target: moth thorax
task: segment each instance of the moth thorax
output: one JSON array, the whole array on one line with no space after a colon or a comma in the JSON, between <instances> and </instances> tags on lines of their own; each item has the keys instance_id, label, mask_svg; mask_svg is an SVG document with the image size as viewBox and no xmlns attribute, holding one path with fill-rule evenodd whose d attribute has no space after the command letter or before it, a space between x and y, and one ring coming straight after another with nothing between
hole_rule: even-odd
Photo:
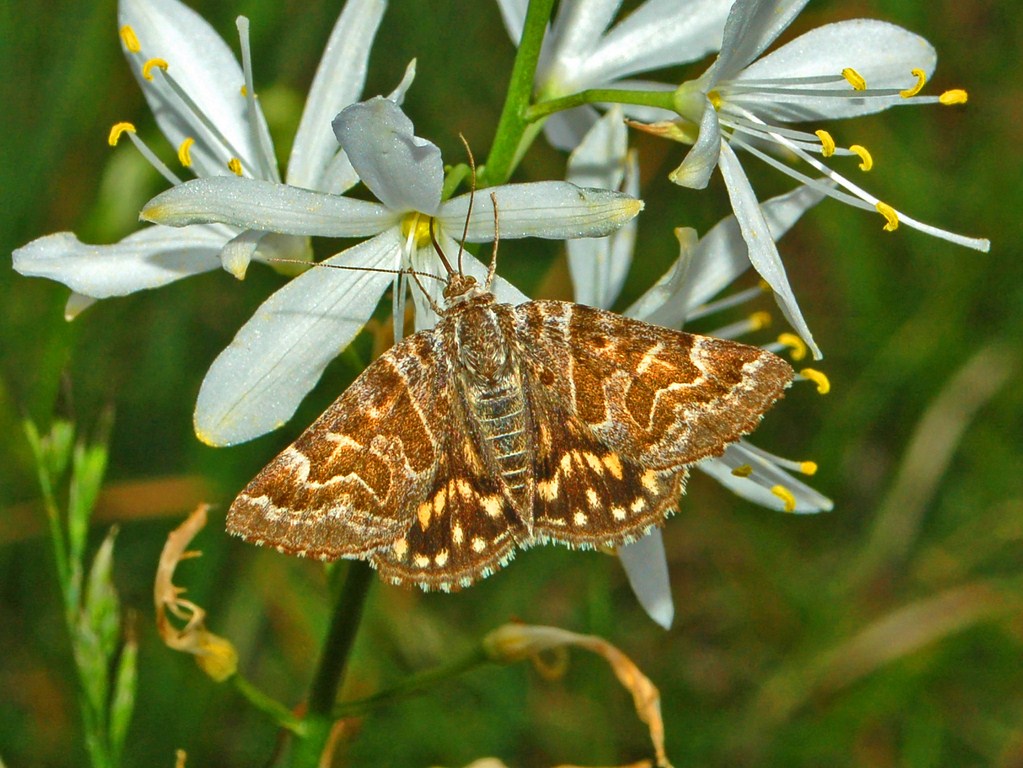
<instances>
[{"instance_id":1,"label":"moth thorax","mask_svg":"<svg viewBox=\"0 0 1023 768\"><path fill-rule=\"evenodd\" d=\"M454 327L455 342L458 352L459 360L470 377L480 382L494 382L506 372L508 361L508 348L497 315L492 306L472 307L455 318Z\"/></svg>"}]
</instances>

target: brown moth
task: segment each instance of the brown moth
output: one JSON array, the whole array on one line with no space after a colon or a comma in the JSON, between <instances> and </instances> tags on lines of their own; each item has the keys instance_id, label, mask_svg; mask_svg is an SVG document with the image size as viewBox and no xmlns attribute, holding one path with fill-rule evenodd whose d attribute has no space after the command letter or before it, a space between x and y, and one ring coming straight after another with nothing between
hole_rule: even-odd
<instances>
[{"instance_id":1,"label":"brown moth","mask_svg":"<svg viewBox=\"0 0 1023 768\"><path fill-rule=\"evenodd\" d=\"M497 303L490 289L496 262L496 247L485 286L454 268L437 249L448 275L437 325L406 338L373 362L309 429L258 474L233 502L226 521L229 531L253 543L273 546L281 552L330 560L342 557L367 559L387 581L447 591L470 585L508 563L517 549L552 541L579 548L614 547L633 541L666 519L682 494L689 464L721 454L727 445L752 430L793 379L787 362L758 347L667 329L583 305L556 301L530 301L517 306Z\"/></svg>"}]
</instances>

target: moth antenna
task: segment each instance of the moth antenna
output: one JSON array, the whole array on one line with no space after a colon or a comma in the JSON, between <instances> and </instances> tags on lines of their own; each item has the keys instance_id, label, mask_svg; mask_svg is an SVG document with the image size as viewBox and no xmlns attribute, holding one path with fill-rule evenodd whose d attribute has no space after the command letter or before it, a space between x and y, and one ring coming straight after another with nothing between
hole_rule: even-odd
<instances>
[{"instance_id":1,"label":"moth antenna","mask_svg":"<svg viewBox=\"0 0 1023 768\"><path fill-rule=\"evenodd\" d=\"M409 269L393 269L366 267L349 265L328 264L323 262L313 262L297 259L292 259L276 257L267 257L265 261L279 263L299 264L309 267L315 267L344 270L353 271L382 273L396 275L403 273L421 277L426 277L440 281L445 282L443 278L429 273L422 273Z\"/></svg>"},{"instance_id":2,"label":"moth antenna","mask_svg":"<svg viewBox=\"0 0 1023 768\"><path fill-rule=\"evenodd\" d=\"M428 228L431 241L434 249L450 277L456 274L439 243L436 237L435 230L435 223L433 218L431 217ZM460 259L459 260L459 270L457 274L461 274Z\"/></svg>"},{"instance_id":3,"label":"moth antenna","mask_svg":"<svg viewBox=\"0 0 1023 768\"><path fill-rule=\"evenodd\" d=\"M433 299L419 280L419 274L411 270L409 273L427 300L431 308L439 317L443 315L443 310ZM432 277L438 277L433 275L428 275ZM430 273L422 273L426 275Z\"/></svg>"},{"instance_id":4,"label":"moth antenna","mask_svg":"<svg viewBox=\"0 0 1023 768\"><path fill-rule=\"evenodd\" d=\"M499 220L498 203L496 193L491 192L490 197L493 205L494 217L494 241L491 260L489 266L485 289L489 291L496 273L497 256L500 237L499 228Z\"/></svg>"},{"instance_id":5,"label":"moth antenna","mask_svg":"<svg viewBox=\"0 0 1023 768\"><path fill-rule=\"evenodd\" d=\"M459 247L457 260L459 273L462 274L462 267L463 263L462 258L467 237L468 228L471 217L474 201L474 197L476 189L476 166L473 153L468 142L463 134L459 133L459 137L467 153L471 172L471 178L469 199L466 217L463 228L463 232ZM489 281L487 287L489 290Z\"/></svg>"}]
</instances>

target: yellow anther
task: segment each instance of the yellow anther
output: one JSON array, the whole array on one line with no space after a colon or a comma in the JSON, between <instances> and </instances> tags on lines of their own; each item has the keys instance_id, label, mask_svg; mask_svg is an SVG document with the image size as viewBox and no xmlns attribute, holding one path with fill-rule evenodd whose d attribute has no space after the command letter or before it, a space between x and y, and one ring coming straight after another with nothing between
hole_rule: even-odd
<instances>
[{"instance_id":1,"label":"yellow anther","mask_svg":"<svg viewBox=\"0 0 1023 768\"><path fill-rule=\"evenodd\" d=\"M748 464L744 464L739 466L738 466L731 470L731 474L737 477L744 478L748 477L752 474L753 470L752 466Z\"/></svg>"},{"instance_id":2,"label":"yellow anther","mask_svg":"<svg viewBox=\"0 0 1023 768\"><path fill-rule=\"evenodd\" d=\"M816 384L818 393L824 395L829 393L831 387L830 382L826 375L817 369L807 368L803 368L799 373L801 377Z\"/></svg>"},{"instance_id":3,"label":"yellow anther","mask_svg":"<svg viewBox=\"0 0 1023 768\"><path fill-rule=\"evenodd\" d=\"M752 330L756 331L770 326L772 319L770 313L765 311L758 311L750 315L748 319Z\"/></svg>"},{"instance_id":4,"label":"yellow anther","mask_svg":"<svg viewBox=\"0 0 1023 768\"><path fill-rule=\"evenodd\" d=\"M758 286L762 292L767 293L772 293L773 289L767 281L762 278L758 279Z\"/></svg>"},{"instance_id":5,"label":"yellow anther","mask_svg":"<svg viewBox=\"0 0 1023 768\"><path fill-rule=\"evenodd\" d=\"M968 100L968 93L962 89L953 89L944 92L939 97L939 103L946 106L951 105L965 104Z\"/></svg>"},{"instance_id":6,"label":"yellow anther","mask_svg":"<svg viewBox=\"0 0 1023 768\"><path fill-rule=\"evenodd\" d=\"M836 146L834 139L825 129L815 131L815 134L821 142L822 148L822 155L825 157L831 157L834 153Z\"/></svg>"},{"instance_id":7,"label":"yellow anther","mask_svg":"<svg viewBox=\"0 0 1023 768\"><path fill-rule=\"evenodd\" d=\"M909 98L918 94L922 89L926 83L926 74L922 69L916 68L911 71L912 75L917 78L917 82L911 87L900 92L900 96L904 98Z\"/></svg>"},{"instance_id":8,"label":"yellow anther","mask_svg":"<svg viewBox=\"0 0 1023 768\"><path fill-rule=\"evenodd\" d=\"M186 137L179 146L177 152L180 163L185 167L191 167L192 161L190 152L191 148L195 143L195 139L191 137Z\"/></svg>"},{"instance_id":9,"label":"yellow anther","mask_svg":"<svg viewBox=\"0 0 1023 768\"><path fill-rule=\"evenodd\" d=\"M818 466L816 462L810 461L802 461L800 464L800 472L808 476L814 476L818 470Z\"/></svg>"},{"instance_id":10,"label":"yellow anther","mask_svg":"<svg viewBox=\"0 0 1023 768\"><path fill-rule=\"evenodd\" d=\"M859 156L861 160L861 162L859 166L861 170L866 172L871 170L874 162L872 156L866 148L861 145L855 144L849 147L849 150Z\"/></svg>"},{"instance_id":11,"label":"yellow anther","mask_svg":"<svg viewBox=\"0 0 1023 768\"><path fill-rule=\"evenodd\" d=\"M240 94L244 97L248 95L248 92L247 87L244 83L240 88Z\"/></svg>"},{"instance_id":12,"label":"yellow anther","mask_svg":"<svg viewBox=\"0 0 1023 768\"><path fill-rule=\"evenodd\" d=\"M108 137L108 144L111 146L116 146L122 134L126 132L135 133L137 128L130 122L117 122L110 130Z\"/></svg>"},{"instance_id":13,"label":"yellow anther","mask_svg":"<svg viewBox=\"0 0 1023 768\"><path fill-rule=\"evenodd\" d=\"M720 110L723 100L720 94L717 90L713 90L707 93L707 98L710 102L716 111Z\"/></svg>"},{"instance_id":14,"label":"yellow anther","mask_svg":"<svg viewBox=\"0 0 1023 768\"><path fill-rule=\"evenodd\" d=\"M401 232L403 239L407 240L411 237L415 247L429 247L431 243L430 228L431 217L426 216L419 213L410 213L401 221Z\"/></svg>"},{"instance_id":15,"label":"yellow anther","mask_svg":"<svg viewBox=\"0 0 1023 768\"><path fill-rule=\"evenodd\" d=\"M898 228L899 224L898 214L893 207L883 202L879 201L875 206L876 210L886 219L886 223L883 228L886 231L892 232Z\"/></svg>"},{"instance_id":16,"label":"yellow anther","mask_svg":"<svg viewBox=\"0 0 1023 768\"><path fill-rule=\"evenodd\" d=\"M167 70L169 65L166 60L159 58L151 58L144 63L142 69L142 76L148 81L153 81L152 69L157 67L165 71Z\"/></svg>"},{"instance_id":17,"label":"yellow anther","mask_svg":"<svg viewBox=\"0 0 1023 768\"><path fill-rule=\"evenodd\" d=\"M784 502L784 512L794 512L796 508L796 501L795 497L791 491L782 485L776 485L771 488L771 493L773 494Z\"/></svg>"},{"instance_id":18,"label":"yellow anther","mask_svg":"<svg viewBox=\"0 0 1023 768\"><path fill-rule=\"evenodd\" d=\"M801 338L795 334L786 332L780 334L777 339L779 343L790 349L790 356L792 360L797 361L804 359L807 353L807 347Z\"/></svg>"},{"instance_id":19,"label":"yellow anther","mask_svg":"<svg viewBox=\"0 0 1023 768\"><path fill-rule=\"evenodd\" d=\"M237 176L242 176L242 165L240 160L236 157L232 157L227 163L227 167Z\"/></svg>"},{"instance_id":20,"label":"yellow anther","mask_svg":"<svg viewBox=\"0 0 1023 768\"><path fill-rule=\"evenodd\" d=\"M124 25L119 29L119 34L125 47L130 53L140 53L141 47L137 37L133 29L130 25Z\"/></svg>"},{"instance_id":21,"label":"yellow anther","mask_svg":"<svg viewBox=\"0 0 1023 768\"><path fill-rule=\"evenodd\" d=\"M855 91L866 91L867 85L865 80L854 68L848 67L842 70L841 74L850 84Z\"/></svg>"}]
</instances>

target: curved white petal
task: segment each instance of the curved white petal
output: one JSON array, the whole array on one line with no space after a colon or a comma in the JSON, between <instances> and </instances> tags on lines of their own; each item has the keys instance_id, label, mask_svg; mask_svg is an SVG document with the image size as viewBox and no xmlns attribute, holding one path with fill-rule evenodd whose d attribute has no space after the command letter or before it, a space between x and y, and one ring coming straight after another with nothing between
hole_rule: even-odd
<instances>
[{"instance_id":1,"label":"curved white petal","mask_svg":"<svg viewBox=\"0 0 1023 768\"><path fill-rule=\"evenodd\" d=\"M311 191L273 182L229 176L193 180L167 190L148 202L140 213L143 220L174 227L214 221L238 227L285 234L334 237L353 237L374 235L393 225L398 219L397 215L377 203Z\"/></svg>"},{"instance_id":2,"label":"curved white petal","mask_svg":"<svg viewBox=\"0 0 1023 768\"><path fill-rule=\"evenodd\" d=\"M792 327L808 346L817 360L822 356L805 321L789 283L785 269L766 220L750 184L735 153L726 143L721 143L720 166L735 216L748 249L749 259L753 266L770 286L780 309Z\"/></svg>"},{"instance_id":3,"label":"curved white petal","mask_svg":"<svg viewBox=\"0 0 1023 768\"><path fill-rule=\"evenodd\" d=\"M566 244L575 302L608 309L617 296L631 263L636 219L632 219L614 235L602 238L578 238L568 240ZM566 180L579 186L619 189L623 183L626 165L627 131L620 108L615 107L597 122L568 160ZM621 235L626 242L619 244L615 242Z\"/></svg>"},{"instance_id":4,"label":"curved white petal","mask_svg":"<svg viewBox=\"0 0 1023 768\"><path fill-rule=\"evenodd\" d=\"M810 0L736 0L725 23L720 56L700 78L707 91L723 80L732 79L744 68L759 57L792 21Z\"/></svg>"},{"instance_id":5,"label":"curved white petal","mask_svg":"<svg viewBox=\"0 0 1023 768\"><path fill-rule=\"evenodd\" d=\"M633 591L641 605L651 618L664 629L670 629L674 618L674 609L666 557L660 528L655 528L650 533L634 542L618 548L617 553Z\"/></svg>"},{"instance_id":6,"label":"curved white petal","mask_svg":"<svg viewBox=\"0 0 1023 768\"><path fill-rule=\"evenodd\" d=\"M273 294L241 329L228 347L218 356L205 377L198 398L194 420L197 437L209 445L222 446L245 442L281 426L291 417L301 400L314 387L328 363L351 342L365 324L393 276L382 272L334 269L320 266L307 271ZM382 269L397 269L401 246L396 231L392 229L329 259L323 263Z\"/></svg>"},{"instance_id":7,"label":"curved white petal","mask_svg":"<svg viewBox=\"0 0 1023 768\"><path fill-rule=\"evenodd\" d=\"M917 79L910 71L919 67L929 78L936 66L938 55L926 39L895 25L877 20L859 19L831 24L811 30L751 65L736 77L736 82L838 74L846 67L852 67L865 79L868 89L905 89L915 84ZM730 96L728 100L762 115L790 121L848 117L873 113L907 101L898 95L887 97L872 97L867 93L856 99L848 82L841 79L833 83L786 86L809 91L806 96L754 92ZM819 95L822 90L837 91L840 97Z\"/></svg>"},{"instance_id":8,"label":"curved white petal","mask_svg":"<svg viewBox=\"0 0 1023 768\"><path fill-rule=\"evenodd\" d=\"M585 105L573 109L551 115L544 124L544 134L550 144L555 148L570 152L581 143L585 135L601 115L593 106Z\"/></svg>"},{"instance_id":9,"label":"curved white petal","mask_svg":"<svg viewBox=\"0 0 1023 768\"><path fill-rule=\"evenodd\" d=\"M691 189L704 189L708 185L710 177L718 164L723 144L717 112L707 99L700 120L699 134L696 142L686 155L679 167L669 174L669 179L674 183Z\"/></svg>"},{"instance_id":10,"label":"curved white petal","mask_svg":"<svg viewBox=\"0 0 1023 768\"><path fill-rule=\"evenodd\" d=\"M720 49L725 21L733 0L648 0L609 31L585 63L577 77L589 87L595 87L638 73L695 61L710 53Z\"/></svg>"},{"instance_id":11,"label":"curved white petal","mask_svg":"<svg viewBox=\"0 0 1023 768\"><path fill-rule=\"evenodd\" d=\"M414 135L414 125L395 103L382 96L346 107L332 122L335 135L362 181L387 208L398 213L415 211L434 216L439 206L443 183L443 165L439 148L431 142Z\"/></svg>"},{"instance_id":12,"label":"curved white petal","mask_svg":"<svg viewBox=\"0 0 1023 768\"><path fill-rule=\"evenodd\" d=\"M629 316L669 327L681 327L690 314L722 291L751 266L747 248L735 216L728 216L713 227L687 253L684 242L681 257L657 283L649 290L625 313ZM773 239L777 241L793 226L800 216L827 196L819 187L801 186L790 192L765 201L760 207ZM684 280L671 280L683 261L685 265Z\"/></svg>"},{"instance_id":13,"label":"curved white petal","mask_svg":"<svg viewBox=\"0 0 1023 768\"><path fill-rule=\"evenodd\" d=\"M159 287L188 276L213 270L220 266L219 253L232 234L224 227L195 226L182 229L162 227L148 227L132 234L115 244L93 245L82 243L73 233L63 232L39 238L13 252L13 268L22 275L48 278L63 283L77 293L93 298L103 298L126 295L141 290Z\"/></svg>"},{"instance_id":14,"label":"curved white petal","mask_svg":"<svg viewBox=\"0 0 1023 768\"><path fill-rule=\"evenodd\" d=\"M197 139L191 150L192 167L199 176L229 174L226 161L236 155L249 172L259 167L262 151L252 133L247 116L247 102L241 91L244 81L242 70L229 47L202 17L177 0L119 0L118 26L128 25L133 29L141 47L141 53L128 55L129 64L162 131L170 143L176 147L189 137ZM152 58L162 59L168 63L167 73L181 86L200 110L229 142L226 147L170 88L159 71L151 71L152 81L143 77L142 64Z\"/></svg>"},{"instance_id":15,"label":"curved white petal","mask_svg":"<svg viewBox=\"0 0 1023 768\"><path fill-rule=\"evenodd\" d=\"M501 238L538 237L548 239L562 239L576 237L600 237L610 234L637 215L643 206L643 202L624 194L607 190L581 188L567 182L550 181L504 185L476 192L468 230L468 240L472 242L486 242L494 239L494 212L490 193L497 196ZM466 193L443 203L437 219L448 233L462 233L470 196Z\"/></svg>"},{"instance_id":16,"label":"curved white petal","mask_svg":"<svg viewBox=\"0 0 1023 768\"><path fill-rule=\"evenodd\" d=\"M297 186L327 191L323 185L325 172L330 161L337 151L337 141L330 127L331 120L345 107L353 103L361 94L365 81L370 50L386 6L385 0L348 0L330 35L310 90L295 139L287 169L287 182Z\"/></svg>"},{"instance_id":17,"label":"curved white petal","mask_svg":"<svg viewBox=\"0 0 1023 768\"><path fill-rule=\"evenodd\" d=\"M660 278L623 313L625 316L668 327L681 328L687 316L686 306L677 297L684 290L688 277L688 273L698 245L698 238L696 229L679 227L673 230L680 247L679 256ZM743 258L748 268L748 259Z\"/></svg>"}]
</instances>

